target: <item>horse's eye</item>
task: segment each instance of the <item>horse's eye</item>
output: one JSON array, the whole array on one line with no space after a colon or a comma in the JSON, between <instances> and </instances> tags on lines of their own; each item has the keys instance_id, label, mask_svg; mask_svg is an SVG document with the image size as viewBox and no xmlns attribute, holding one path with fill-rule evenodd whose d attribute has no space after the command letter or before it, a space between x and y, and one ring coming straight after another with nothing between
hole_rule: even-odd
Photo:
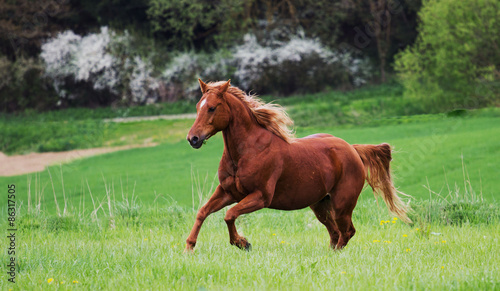
<instances>
[{"instance_id":1,"label":"horse's eye","mask_svg":"<svg viewBox=\"0 0 500 291\"><path fill-rule=\"evenodd\" d=\"M208 112L214 112L216 108L214 107L210 107L208 110Z\"/></svg>"}]
</instances>

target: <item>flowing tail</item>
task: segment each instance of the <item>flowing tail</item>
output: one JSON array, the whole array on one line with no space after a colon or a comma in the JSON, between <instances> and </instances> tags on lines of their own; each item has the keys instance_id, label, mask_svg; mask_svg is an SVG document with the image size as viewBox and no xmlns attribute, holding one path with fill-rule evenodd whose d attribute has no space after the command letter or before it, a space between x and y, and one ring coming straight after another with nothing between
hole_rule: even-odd
<instances>
[{"instance_id":1,"label":"flowing tail","mask_svg":"<svg viewBox=\"0 0 500 291\"><path fill-rule=\"evenodd\" d=\"M405 196L409 196L395 189L390 173L390 161L392 160L390 144L384 143L379 145L353 145L361 158L365 168L366 176L366 180L373 190L374 194L382 197L390 211L401 219L406 222L411 222L407 215L409 208L400 198L396 193L399 193Z\"/></svg>"}]
</instances>

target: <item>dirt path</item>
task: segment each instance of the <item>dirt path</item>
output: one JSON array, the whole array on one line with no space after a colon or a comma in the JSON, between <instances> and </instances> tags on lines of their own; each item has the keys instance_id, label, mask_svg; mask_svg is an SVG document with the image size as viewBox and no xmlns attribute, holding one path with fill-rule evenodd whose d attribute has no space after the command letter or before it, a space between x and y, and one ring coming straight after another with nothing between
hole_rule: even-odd
<instances>
[{"instance_id":1,"label":"dirt path","mask_svg":"<svg viewBox=\"0 0 500 291\"><path fill-rule=\"evenodd\" d=\"M66 163L76 159L102 154L117 151L135 148L156 146L155 142L150 144L140 145L130 145L114 147L100 148L84 149L61 152L32 153L25 155L21 155L7 156L0 151L0 176L12 176L36 172L43 171L48 166L61 163Z\"/></svg>"},{"instance_id":2,"label":"dirt path","mask_svg":"<svg viewBox=\"0 0 500 291\"><path fill-rule=\"evenodd\" d=\"M20 155L8 156L1 152L0 153L0 176L13 176L42 171L48 166L61 163L66 163L76 159L127 149L142 147L149 147L157 145L156 143L150 143L143 145L129 145L123 146L74 150L70 151L60 152L32 153L24 155ZM165 120L186 119L192 119L196 118L196 113L186 113L188 114L167 115L132 117L104 119L105 122L117 122L124 123L128 122L149 121L161 119Z\"/></svg>"}]
</instances>

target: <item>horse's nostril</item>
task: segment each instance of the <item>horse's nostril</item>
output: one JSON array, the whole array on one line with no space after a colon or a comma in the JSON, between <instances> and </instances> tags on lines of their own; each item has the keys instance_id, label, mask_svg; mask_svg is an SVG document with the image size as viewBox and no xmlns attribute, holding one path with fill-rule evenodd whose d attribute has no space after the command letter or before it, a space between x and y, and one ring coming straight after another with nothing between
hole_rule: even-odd
<instances>
[{"instance_id":1,"label":"horse's nostril","mask_svg":"<svg viewBox=\"0 0 500 291\"><path fill-rule=\"evenodd\" d=\"M197 136L193 136L191 140L191 144L193 144L193 145L197 143L199 140L199 138Z\"/></svg>"}]
</instances>

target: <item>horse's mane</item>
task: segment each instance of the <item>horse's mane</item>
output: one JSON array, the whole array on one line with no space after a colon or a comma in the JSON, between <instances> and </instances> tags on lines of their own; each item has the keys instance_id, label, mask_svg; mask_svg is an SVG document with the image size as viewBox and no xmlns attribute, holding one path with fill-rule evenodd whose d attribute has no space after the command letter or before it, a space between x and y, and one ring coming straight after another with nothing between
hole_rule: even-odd
<instances>
[{"instance_id":1,"label":"horse's mane","mask_svg":"<svg viewBox=\"0 0 500 291\"><path fill-rule=\"evenodd\" d=\"M238 98L248 107L258 123L259 124L288 143L290 143L294 137L294 130L289 128L293 126L293 120L288 115L283 107L277 104L270 103L266 103L255 95L248 95L242 90L236 87L230 86L226 92ZM207 84L211 87L218 87L225 83L224 81Z\"/></svg>"}]
</instances>

